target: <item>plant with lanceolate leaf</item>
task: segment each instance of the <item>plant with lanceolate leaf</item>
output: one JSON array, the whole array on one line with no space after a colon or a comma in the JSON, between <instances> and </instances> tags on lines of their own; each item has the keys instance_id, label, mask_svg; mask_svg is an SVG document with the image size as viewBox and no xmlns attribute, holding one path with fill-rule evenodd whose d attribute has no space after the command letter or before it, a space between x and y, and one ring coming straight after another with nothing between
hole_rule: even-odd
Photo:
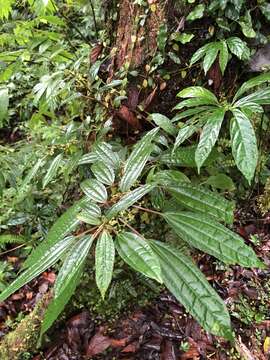
<instances>
[{"instance_id":1,"label":"plant with lanceolate leaf","mask_svg":"<svg viewBox=\"0 0 270 360\"><path fill-rule=\"evenodd\" d=\"M177 170L162 169L158 156L155 158L155 148L161 143L160 128L155 128L147 133L134 147L129 157L125 161L123 151L117 152L107 143L99 142L94 146L93 152L84 155L78 164L87 168L91 164L91 175L80 184L84 196L66 211L54 224L49 231L46 238L30 255L24 264L24 271L0 295L2 301L55 263L61 260L62 264L54 288L54 297L48 308L42 326L41 335L47 330L63 309L78 285L88 255L93 249L95 243L95 260L96 282L103 298L111 282L116 252L131 267L145 276L165 285L207 331L232 340L233 334L231 328L229 315L224 303L188 255L160 239L146 239L136 228L135 216L141 212L146 212L168 224L182 241L191 247L205 252L228 264L238 264L242 266L264 268L263 264L257 257L253 250L245 244L242 238L220 223L232 224L234 204L219 195L199 186L192 185L187 177ZM172 208L154 205L155 209L140 206L146 194L155 194L162 192L164 202L171 203L171 198L178 206ZM153 198L153 204L157 203L156 194ZM149 159L152 168L149 172Z\"/></svg>"},{"instance_id":2,"label":"plant with lanceolate leaf","mask_svg":"<svg viewBox=\"0 0 270 360\"><path fill-rule=\"evenodd\" d=\"M246 43L237 37L230 37L229 39L223 40L208 43L203 46L196 51L193 55L190 61L190 65L192 65L203 58L203 67L205 75L209 70L218 57L220 68L223 75L224 73L230 58L230 53L234 55L241 60L248 60L250 56L250 51Z\"/></svg>"},{"instance_id":3,"label":"plant with lanceolate leaf","mask_svg":"<svg viewBox=\"0 0 270 360\"><path fill-rule=\"evenodd\" d=\"M185 89L179 92L177 96L184 99L173 109L178 110L187 109L180 112L174 117L173 121L178 121L186 118L185 124L180 129L176 138L175 149L186 140L201 129L200 139L195 154L195 160L199 171L207 158L217 141L224 119L230 122L230 139L232 152L236 165L248 181L250 183L253 178L257 164L258 158L258 152L255 131L252 124L252 116L255 114L263 114L264 112L262 105L270 104L270 86L267 84L270 80L270 73L265 73L249 80L242 85L236 93L232 101L220 100L210 91L202 87L194 86ZM250 90L259 86L259 88L250 93Z\"/></svg>"}]
</instances>

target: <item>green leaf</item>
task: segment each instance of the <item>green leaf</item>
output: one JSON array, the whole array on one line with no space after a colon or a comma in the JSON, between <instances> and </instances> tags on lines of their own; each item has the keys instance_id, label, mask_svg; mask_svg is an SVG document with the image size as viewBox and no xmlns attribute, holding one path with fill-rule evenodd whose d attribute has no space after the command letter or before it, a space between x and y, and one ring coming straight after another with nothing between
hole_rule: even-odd
<instances>
[{"instance_id":1,"label":"green leaf","mask_svg":"<svg viewBox=\"0 0 270 360\"><path fill-rule=\"evenodd\" d=\"M98 74L100 67L101 66L103 61L99 60L97 61L91 66L89 71L89 75L91 82L94 82L96 78L96 77Z\"/></svg>"},{"instance_id":2,"label":"green leaf","mask_svg":"<svg viewBox=\"0 0 270 360\"><path fill-rule=\"evenodd\" d=\"M234 104L234 108L239 107L243 107L252 102L258 104L265 105L270 104L270 87L266 87L268 88L261 89L254 92L240 99L236 102Z\"/></svg>"},{"instance_id":3,"label":"green leaf","mask_svg":"<svg viewBox=\"0 0 270 360\"><path fill-rule=\"evenodd\" d=\"M172 124L172 121L165 116L161 114L157 113L154 113L150 115L151 119L155 122L155 124L161 128L166 132L171 135L175 135L177 131L176 127Z\"/></svg>"},{"instance_id":4,"label":"green leaf","mask_svg":"<svg viewBox=\"0 0 270 360\"><path fill-rule=\"evenodd\" d=\"M183 173L179 171L175 170L163 170L156 172L154 175L154 180L157 184L166 186L175 185L179 185L179 183L186 182L190 182L189 178Z\"/></svg>"},{"instance_id":5,"label":"green leaf","mask_svg":"<svg viewBox=\"0 0 270 360\"><path fill-rule=\"evenodd\" d=\"M4 235L0 235L0 244L10 244L15 243L22 244L26 242L26 238L24 236L13 234L2 234Z\"/></svg>"},{"instance_id":6,"label":"green leaf","mask_svg":"<svg viewBox=\"0 0 270 360\"><path fill-rule=\"evenodd\" d=\"M114 168L110 165L102 161L97 161L92 165L91 169L97 180L107 185L111 185L113 184L115 179Z\"/></svg>"},{"instance_id":7,"label":"green leaf","mask_svg":"<svg viewBox=\"0 0 270 360\"><path fill-rule=\"evenodd\" d=\"M200 113L204 113L208 111L215 110L216 108L216 106L201 106L195 108L186 110L181 112L177 114L173 117L172 122L175 122L187 117L189 117L195 115L199 116Z\"/></svg>"},{"instance_id":8,"label":"green leaf","mask_svg":"<svg viewBox=\"0 0 270 360\"><path fill-rule=\"evenodd\" d=\"M122 178L120 182L120 190L123 192L128 191L135 182L140 175L153 149L153 145L152 142L155 138L159 130L160 129L156 128L147 133L135 146L125 165L124 169L124 173Z\"/></svg>"},{"instance_id":9,"label":"green leaf","mask_svg":"<svg viewBox=\"0 0 270 360\"><path fill-rule=\"evenodd\" d=\"M91 225L99 225L101 222L101 210L99 206L97 204L93 203L89 202L91 203L86 204L83 206L83 210L77 215L77 219Z\"/></svg>"},{"instance_id":10,"label":"green leaf","mask_svg":"<svg viewBox=\"0 0 270 360\"><path fill-rule=\"evenodd\" d=\"M83 269L83 264L81 267L77 267L76 271L74 273L73 271L73 276L70 280L66 287L62 290L60 296L59 294L58 298L52 300L47 309L43 320L41 330L40 337L47 331L58 317L63 310L65 306L68 302L73 294L79 282Z\"/></svg>"},{"instance_id":11,"label":"green leaf","mask_svg":"<svg viewBox=\"0 0 270 360\"><path fill-rule=\"evenodd\" d=\"M99 181L95 179L88 179L84 181L80 185L82 190L87 197L95 202L98 202L103 203L107 201L107 191L104 185Z\"/></svg>"},{"instance_id":12,"label":"green leaf","mask_svg":"<svg viewBox=\"0 0 270 360\"><path fill-rule=\"evenodd\" d=\"M200 140L195 154L195 159L199 172L201 167L204 162L208 157L216 142L219 134L224 117L226 110L223 108L219 108L210 116L206 124L204 125L203 130L200 136Z\"/></svg>"},{"instance_id":13,"label":"green leaf","mask_svg":"<svg viewBox=\"0 0 270 360\"><path fill-rule=\"evenodd\" d=\"M8 113L9 99L8 89L0 89L0 127L2 126L3 122L6 118ZM1 7L1 3L0 5Z\"/></svg>"},{"instance_id":14,"label":"green leaf","mask_svg":"<svg viewBox=\"0 0 270 360\"><path fill-rule=\"evenodd\" d=\"M156 241L151 241L151 246L159 260L162 272L162 277L166 286L177 299L198 322L203 326L205 330L215 335L222 336L231 340L233 336L231 330L230 317L223 301L209 284L204 276L190 258L179 252L174 248L166 244Z\"/></svg>"},{"instance_id":15,"label":"green leaf","mask_svg":"<svg viewBox=\"0 0 270 360\"><path fill-rule=\"evenodd\" d=\"M97 158L113 168L117 168L119 166L120 160L118 154L113 151L111 145L107 143L103 142L98 142L100 143L95 144L94 148Z\"/></svg>"},{"instance_id":16,"label":"green leaf","mask_svg":"<svg viewBox=\"0 0 270 360\"><path fill-rule=\"evenodd\" d=\"M259 7L262 13L269 22L270 20L270 3L266 3L259 6Z\"/></svg>"},{"instance_id":17,"label":"green leaf","mask_svg":"<svg viewBox=\"0 0 270 360\"><path fill-rule=\"evenodd\" d=\"M99 289L103 299L104 299L107 290L111 282L112 278L114 264L115 256L115 249L114 242L111 236L107 231L103 231L98 240L96 245L95 254L95 260L96 280L96 284Z\"/></svg>"},{"instance_id":18,"label":"green leaf","mask_svg":"<svg viewBox=\"0 0 270 360\"><path fill-rule=\"evenodd\" d=\"M183 33L179 34L180 33L173 33L176 35L172 36L172 40L179 41L183 44L189 43L194 37L194 34Z\"/></svg>"},{"instance_id":19,"label":"green leaf","mask_svg":"<svg viewBox=\"0 0 270 360\"><path fill-rule=\"evenodd\" d=\"M67 237L56 244L50 247L47 251L43 252L39 258L34 264L30 266L9 285L0 295L0 303L6 299L13 293L32 280L40 274L58 261L63 255L67 251L74 241L74 237Z\"/></svg>"},{"instance_id":20,"label":"green leaf","mask_svg":"<svg viewBox=\"0 0 270 360\"><path fill-rule=\"evenodd\" d=\"M110 219L114 217L120 212L125 210L129 207L131 206L148 193L155 187L155 185L149 184L148 185L144 185L135 189L132 191L126 194L114 205L108 211L106 215L106 218Z\"/></svg>"},{"instance_id":21,"label":"green leaf","mask_svg":"<svg viewBox=\"0 0 270 360\"><path fill-rule=\"evenodd\" d=\"M188 125L181 128L180 129L177 136L175 141L174 148L175 148L179 147L182 143L194 134L198 129L198 127L194 125L190 124L192 125Z\"/></svg>"},{"instance_id":22,"label":"green leaf","mask_svg":"<svg viewBox=\"0 0 270 360\"><path fill-rule=\"evenodd\" d=\"M206 52L210 46L212 44L205 44L205 45L198 49L193 55L190 61L190 66L191 66L199 60L204 57Z\"/></svg>"},{"instance_id":23,"label":"green leaf","mask_svg":"<svg viewBox=\"0 0 270 360\"><path fill-rule=\"evenodd\" d=\"M119 254L126 263L134 269L139 272L140 272L146 276L151 278L161 283L163 282L161 275L161 271L159 263L151 248L145 239L133 233L127 232L121 232L116 238L115 245L117 250Z\"/></svg>"},{"instance_id":24,"label":"green leaf","mask_svg":"<svg viewBox=\"0 0 270 360\"><path fill-rule=\"evenodd\" d=\"M47 185L56 175L60 165L61 164L63 155L61 154L59 154L59 155L55 157L47 171L46 175L45 176L43 179L43 190Z\"/></svg>"},{"instance_id":25,"label":"green leaf","mask_svg":"<svg viewBox=\"0 0 270 360\"><path fill-rule=\"evenodd\" d=\"M234 203L227 200L218 194L208 190L206 188L185 182L183 182L174 187L170 186L166 188L173 197L183 206L187 209L194 211L197 211L201 213L205 213L219 221L223 221L229 224L233 224L233 219Z\"/></svg>"},{"instance_id":26,"label":"green leaf","mask_svg":"<svg viewBox=\"0 0 270 360\"><path fill-rule=\"evenodd\" d=\"M252 26L252 20L249 12L247 10L245 17L241 17L241 21L238 21L238 22L241 27L243 33L246 37L250 38L254 38L256 37L256 33Z\"/></svg>"},{"instance_id":27,"label":"green leaf","mask_svg":"<svg viewBox=\"0 0 270 360\"><path fill-rule=\"evenodd\" d=\"M82 267L85 261L94 239L90 236L84 236L74 243L67 255L57 277L57 279L54 288L54 294L55 298L59 297L64 290L69 287L69 283L73 278L75 273L77 272L78 268Z\"/></svg>"},{"instance_id":28,"label":"green leaf","mask_svg":"<svg viewBox=\"0 0 270 360\"><path fill-rule=\"evenodd\" d=\"M250 183L253 178L256 169L258 158L258 153L256 137L254 130L250 121L244 113L237 109L232 111L234 116L231 120L230 132L231 138L232 153L238 168Z\"/></svg>"},{"instance_id":29,"label":"green leaf","mask_svg":"<svg viewBox=\"0 0 270 360\"><path fill-rule=\"evenodd\" d=\"M219 62L220 68L223 76L228 63L229 54L227 45L225 40L224 40L220 42L220 47Z\"/></svg>"},{"instance_id":30,"label":"green leaf","mask_svg":"<svg viewBox=\"0 0 270 360\"><path fill-rule=\"evenodd\" d=\"M86 164L93 163L98 160L98 157L96 153L95 152L91 152L91 153L84 154L81 158L78 163L78 165L82 165Z\"/></svg>"},{"instance_id":31,"label":"green leaf","mask_svg":"<svg viewBox=\"0 0 270 360\"><path fill-rule=\"evenodd\" d=\"M194 21L194 20L202 18L204 14L205 6L204 4L200 4L198 5L190 12L186 18L187 21Z\"/></svg>"},{"instance_id":32,"label":"green leaf","mask_svg":"<svg viewBox=\"0 0 270 360\"><path fill-rule=\"evenodd\" d=\"M0 19L8 19L10 14L12 11L12 6L15 2L15 0L0 0ZM0 96L1 98L1 94Z\"/></svg>"},{"instance_id":33,"label":"green leaf","mask_svg":"<svg viewBox=\"0 0 270 360\"><path fill-rule=\"evenodd\" d=\"M220 174L210 176L205 182L205 184L211 185L213 187L217 189L231 191L235 190L235 185L232 179L228 176L220 173Z\"/></svg>"},{"instance_id":34,"label":"green leaf","mask_svg":"<svg viewBox=\"0 0 270 360\"><path fill-rule=\"evenodd\" d=\"M220 49L219 43L215 42L215 43L210 44L209 48L208 48L204 58L203 65L203 67L205 75L206 75L209 70L216 59L219 51Z\"/></svg>"},{"instance_id":35,"label":"green leaf","mask_svg":"<svg viewBox=\"0 0 270 360\"><path fill-rule=\"evenodd\" d=\"M218 101L216 97L212 92L208 90L203 87L197 86L192 86L187 88L186 88L181 91L177 94L177 97L186 98L196 98L196 101L198 97L199 98L203 99L209 103L207 104L211 104L218 105Z\"/></svg>"},{"instance_id":36,"label":"green leaf","mask_svg":"<svg viewBox=\"0 0 270 360\"><path fill-rule=\"evenodd\" d=\"M226 41L230 51L231 51L231 53L238 57L241 60L248 59L250 56L250 51L246 43L239 38L237 37L231 37L226 40Z\"/></svg>"},{"instance_id":37,"label":"green leaf","mask_svg":"<svg viewBox=\"0 0 270 360\"><path fill-rule=\"evenodd\" d=\"M41 258L44 253L53 246L59 241L63 239L69 233L74 230L79 223L79 220L77 219L77 215L86 201L86 199L82 199L77 202L58 218L49 231L44 241L35 249L32 252L25 262L24 264L24 268L32 266Z\"/></svg>"},{"instance_id":38,"label":"green leaf","mask_svg":"<svg viewBox=\"0 0 270 360\"><path fill-rule=\"evenodd\" d=\"M264 264L258 259L254 251L244 243L244 240L237 234L228 229L207 216L202 214L190 212L168 212L163 214L163 216L167 222L181 239L185 241L190 245L215 257L227 264L238 264L245 267L253 267L264 268Z\"/></svg>"},{"instance_id":39,"label":"green leaf","mask_svg":"<svg viewBox=\"0 0 270 360\"><path fill-rule=\"evenodd\" d=\"M269 72L262 74L251 79L242 84L242 85L237 92L234 98L233 102L234 102L243 94L252 88L256 86L259 86L267 82L270 82L270 72Z\"/></svg>"}]
</instances>

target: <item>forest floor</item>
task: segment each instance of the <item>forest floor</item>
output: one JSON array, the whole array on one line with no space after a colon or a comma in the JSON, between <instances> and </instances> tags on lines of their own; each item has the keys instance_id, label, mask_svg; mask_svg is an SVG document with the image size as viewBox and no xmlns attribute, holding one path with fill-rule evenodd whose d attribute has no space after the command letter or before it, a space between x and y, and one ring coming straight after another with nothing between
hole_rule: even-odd
<instances>
[{"instance_id":1,"label":"forest floor","mask_svg":"<svg viewBox=\"0 0 270 360\"><path fill-rule=\"evenodd\" d=\"M270 352L270 306L269 293L270 289L269 270L247 270L237 266L226 267L209 256L204 254L196 254L195 259L198 265L212 285L224 300L230 312L236 337L236 343L232 344L222 339L208 334L200 327L198 323L187 314L182 306L168 292L163 291L146 306L140 307L130 306L118 313L113 324L102 321L88 308L73 311L70 315L61 320L51 331L42 352L33 349L33 353L25 353L21 359L46 360L114 359L193 360L205 359L222 360L233 359L268 360ZM48 271L13 295L4 303L0 307L0 337L10 331L23 316L31 311L36 303L48 291L55 280L55 273ZM270 264L270 218L269 214L259 220L253 212L249 213L243 209L236 213L235 228L264 260L266 264ZM15 269L20 265L21 259L11 252L2 255Z\"/></svg>"}]
</instances>

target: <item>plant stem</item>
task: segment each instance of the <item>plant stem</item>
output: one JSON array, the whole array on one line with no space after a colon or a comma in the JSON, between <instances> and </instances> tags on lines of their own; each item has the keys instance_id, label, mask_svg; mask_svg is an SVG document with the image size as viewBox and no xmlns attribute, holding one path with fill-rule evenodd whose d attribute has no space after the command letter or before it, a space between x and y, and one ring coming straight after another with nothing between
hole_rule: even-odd
<instances>
[{"instance_id":1,"label":"plant stem","mask_svg":"<svg viewBox=\"0 0 270 360\"><path fill-rule=\"evenodd\" d=\"M95 11L92 0L89 0L90 5L93 17L94 24L96 36L97 40L98 38L98 31L96 18L95 13Z\"/></svg>"},{"instance_id":2,"label":"plant stem","mask_svg":"<svg viewBox=\"0 0 270 360\"><path fill-rule=\"evenodd\" d=\"M133 232L137 235L141 237L142 237L140 233L129 224L126 222L121 218L119 218L120 223L121 222L126 226Z\"/></svg>"},{"instance_id":3,"label":"plant stem","mask_svg":"<svg viewBox=\"0 0 270 360\"><path fill-rule=\"evenodd\" d=\"M157 211L156 211L146 208L136 205L133 205L133 207L143 211L159 215L161 215L161 213Z\"/></svg>"}]
</instances>

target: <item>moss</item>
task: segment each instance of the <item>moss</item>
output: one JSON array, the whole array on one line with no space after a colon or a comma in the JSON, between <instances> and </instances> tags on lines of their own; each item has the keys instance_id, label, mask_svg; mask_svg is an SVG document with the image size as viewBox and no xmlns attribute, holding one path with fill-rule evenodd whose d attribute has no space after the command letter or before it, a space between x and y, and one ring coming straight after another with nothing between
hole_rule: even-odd
<instances>
[{"instance_id":1,"label":"moss","mask_svg":"<svg viewBox=\"0 0 270 360\"><path fill-rule=\"evenodd\" d=\"M270 177L269 177L266 182L264 192L258 199L258 205L261 212L264 216L270 209Z\"/></svg>"},{"instance_id":2,"label":"moss","mask_svg":"<svg viewBox=\"0 0 270 360\"><path fill-rule=\"evenodd\" d=\"M43 299L39 301L34 310L21 321L14 331L7 334L0 343L0 360L19 360L23 358L24 354L36 347L39 335L40 326L45 312L48 299L48 294Z\"/></svg>"}]
</instances>

